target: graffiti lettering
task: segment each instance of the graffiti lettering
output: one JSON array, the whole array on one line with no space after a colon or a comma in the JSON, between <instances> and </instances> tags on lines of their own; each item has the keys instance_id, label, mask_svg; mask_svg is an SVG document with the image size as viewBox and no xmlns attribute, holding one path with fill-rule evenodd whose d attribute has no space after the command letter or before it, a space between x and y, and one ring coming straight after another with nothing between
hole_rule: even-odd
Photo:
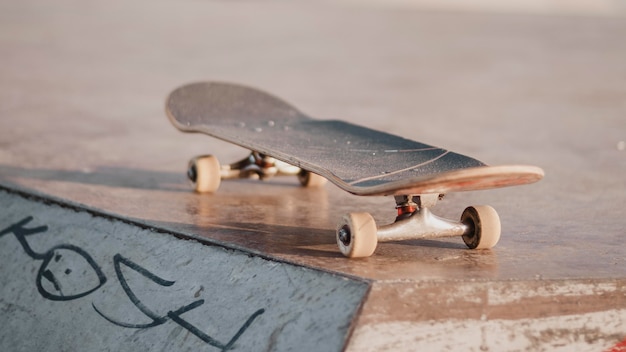
<instances>
[{"instance_id":1,"label":"graffiti lettering","mask_svg":"<svg viewBox=\"0 0 626 352\"><path fill-rule=\"evenodd\" d=\"M107 278L100 267L88 252L77 246L70 244L62 244L54 246L46 251L41 253L34 250L29 243L28 236L46 233L49 229L47 225L27 227L33 219L31 215L21 220L0 231L0 238L9 234L13 234L26 254L34 260L42 260L35 280L35 284L40 295L46 299L57 301L71 301L87 296L101 287L107 282ZM96 313L109 322L123 328L144 329L155 327L171 321L179 325L209 345L224 351L230 350L238 340L260 315L264 313L266 309L258 309L245 320L237 332L225 343L207 334L200 329L183 318L184 314L203 305L206 300L200 299L192 302L177 309L168 311L165 315L159 315L139 299L130 286L126 279L122 270L122 265L149 280L162 287L168 287L174 285L175 281L163 279L135 262L118 253L113 256L113 264L117 280L131 303L141 311L150 321L146 323L138 323L118 321L108 316L92 302L92 306ZM73 270L62 263L65 261L74 265ZM72 276L73 271L81 274Z\"/></svg>"}]
</instances>

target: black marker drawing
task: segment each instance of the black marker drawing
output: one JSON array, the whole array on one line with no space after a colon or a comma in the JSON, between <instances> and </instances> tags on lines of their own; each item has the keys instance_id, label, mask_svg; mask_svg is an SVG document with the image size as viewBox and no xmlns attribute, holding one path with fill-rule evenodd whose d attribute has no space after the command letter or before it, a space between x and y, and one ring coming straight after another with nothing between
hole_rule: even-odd
<instances>
[{"instance_id":1,"label":"black marker drawing","mask_svg":"<svg viewBox=\"0 0 626 352\"><path fill-rule=\"evenodd\" d=\"M79 247L68 244L57 245L42 253L35 252L28 243L27 236L47 232L48 226L41 226L30 228L24 227L34 219L29 216L1 231L0 238L9 233L13 233L28 256L35 260L42 260L36 279L36 286L40 294L47 299L57 301L69 301L89 295L106 283L107 279L99 266L88 253ZM81 277L75 275L73 281L71 275L72 271L69 267L57 271L54 264L62 260L64 256L77 256L83 259L77 262L82 263L80 269ZM72 285L64 285L63 281L70 281ZM92 275L85 274L86 271ZM89 277L84 280L85 275Z\"/></svg>"},{"instance_id":2,"label":"black marker drawing","mask_svg":"<svg viewBox=\"0 0 626 352\"><path fill-rule=\"evenodd\" d=\"M205 342L224 351L229 350L238 339L259 315L264 313L265 309L259 309L248 318L237 332L227 343L223 343L204 333L199 329L182 318L182 314L198 307L204 304L204 300L197 300L174 311L170 311L164 316L160 316L147 307L135 294L129 286L121 268L121 264L133 270L148 279L162 286L171 286L176 282L163 279L159 277L132 261L118 254L114 255L114 266L117 277L124 291L132 303L144 314L153 321L146 323L128 323L117 321L103 314L96 306L92 304L97 313L110 322L116 325L129 328L147 328L161 325L170 319L178 324Z\"/></svg>"},{"instance_id":3,"label":"black marker drawing","mask_svg":"<svg viewBox=\"0 0 626 352\"><path fill-rule=\"evenodd\" d=\"M34 260L42 260L36 279L36 286L42 297L55 301L70 301L86 296L103 286L108 281L100 267L86 251L76 245L64 244L57 245L42 253L35 252L27 241L27 236L48 232L48 225L28 228L24 227L34 219L31 215L0 231L0 238L9 233L13 233L26 254ZM161 316L155 313L138 298L132 290L123 274L121 264L155 283L164 287L172 286L176 282L161 278L138 264L124 257L119 253L114 255L113 262L117 279L131 302L151 321L147 323L128 323L115 320L105 314L92 303L94 310L102 317L111 323L124 328L144 329L154 327L165 323L170 320L184 328L209 345L224 351L231 350L236 342L260 315L264 313L266 309L258 309L246 320L228 342L224 343L205 333L182 317L183 314L201 306L206 302L202 299L197 300ZM62 262L68 257L74 260L68 260L67 263L80 263L78 268L70 268ZM73 272L81 273L79 279L67 280Z\"/></svg>"}]
</instances>

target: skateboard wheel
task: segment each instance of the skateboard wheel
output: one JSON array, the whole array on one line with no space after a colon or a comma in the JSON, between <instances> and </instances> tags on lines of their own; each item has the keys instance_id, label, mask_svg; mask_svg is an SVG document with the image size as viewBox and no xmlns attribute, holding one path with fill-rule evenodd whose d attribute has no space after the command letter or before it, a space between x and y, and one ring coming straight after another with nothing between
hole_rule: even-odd
<instances>
[{"instance_id":1,"label":"skateboard wheel","mask_svg":"<svg viewBox=\"0 0 626 352\"><path fill-rule=\"evenodd\" d=\"M371 215L367 213L350 213L343 216L341 223L337 226L336 237L337 243L342 254L351 258L368 257L373 254L377 246L377 227L375 221Z\"/></svg>"},{"instance_id":2,"label":"skateboard wheel","mask_svg":"<svg viewBox=\"0 0 626 352\"><path fill-rule=\"evenodd\" d=\"M327 179L321 176L311 172L304 170L302 170L298 175L298 179L303 187L320 187L327 183Z\"/></svg>"},{"instance_id":3,"label":"skateboard wheel","mask_svg":"<svg viewBox=\"0 0 626 352\"><path fill-rule=\"evenodd\" d=\"M196 157L190 160L187 174L189 179L193 182L195 191L201 193L210 193L214 192L219 188L221 181L220 168L220 164L217 158L211 155L205 155Z\"/></svg>"},{"instance_id":4,"label":"skateboard wheel","mask_svg":"<svg viewBox=\"0 0 626 352\"><path fill-rule=\"evenodd\" d=\"M501 232L501 225L499 217L495 209L490 206L471 206L465 209L461 217L461 222L467 226L468 226L468 230L462 237L466 245L471 249L486 249L494 247L499 240Z\"/></svg>"}]
</instances>

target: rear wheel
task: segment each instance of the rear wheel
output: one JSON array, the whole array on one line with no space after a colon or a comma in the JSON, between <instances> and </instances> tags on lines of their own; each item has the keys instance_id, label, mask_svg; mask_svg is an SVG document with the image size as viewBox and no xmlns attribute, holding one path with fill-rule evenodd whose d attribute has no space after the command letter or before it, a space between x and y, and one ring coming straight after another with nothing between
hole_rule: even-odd
<instances>
[{"instance_id":1,"label":"rear wheel","mask_svg":"<svg viewBox=\"0 0 626 352\"><path fill-rule=\"evenodd\" d=\"M305 187L320 187L327 183L327 179L321 176L311 172L302 169L298 175L298 179L301 185Z\"/></svg>"},{"instance_id":2,"label":"rear wheel","mask_svg":"<svg viewBox=\"0 0 626 352\"><path fill-rule=\"evenodd\" d=\"M205 155L196 157L190 160L187 173L188 177L193 183L195 191L201 193L210 193L214 192L219 188L221 181L220 169L221 169L220 163L216 157L211 155Z\"/></svg>"}]
</instances>

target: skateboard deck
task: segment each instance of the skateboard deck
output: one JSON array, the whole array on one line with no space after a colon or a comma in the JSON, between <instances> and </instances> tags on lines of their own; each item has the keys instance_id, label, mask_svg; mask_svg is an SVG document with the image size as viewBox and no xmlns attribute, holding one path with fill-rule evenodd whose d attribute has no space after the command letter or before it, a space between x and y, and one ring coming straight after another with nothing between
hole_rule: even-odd
<instances>
[{"instance_id":1,"label":"skateboard deck","mask_svg":"<svg viewBox=\"0 0 626 352\"><path fill-rule=\"evenodd\" d=\"M439 194L451 192L477 190L525 184L541 180L544 172L538 167L521 165L489 166L479 160L441 148L339 120L321 120L312 118L280 99L262 91L240 85L211 82L200 82L183 86L171 92L166 102L166 112L173 125L183 132L199 132L240 146L322 176L347 192L361 196Z\"/></svg>"}]
</instances>

